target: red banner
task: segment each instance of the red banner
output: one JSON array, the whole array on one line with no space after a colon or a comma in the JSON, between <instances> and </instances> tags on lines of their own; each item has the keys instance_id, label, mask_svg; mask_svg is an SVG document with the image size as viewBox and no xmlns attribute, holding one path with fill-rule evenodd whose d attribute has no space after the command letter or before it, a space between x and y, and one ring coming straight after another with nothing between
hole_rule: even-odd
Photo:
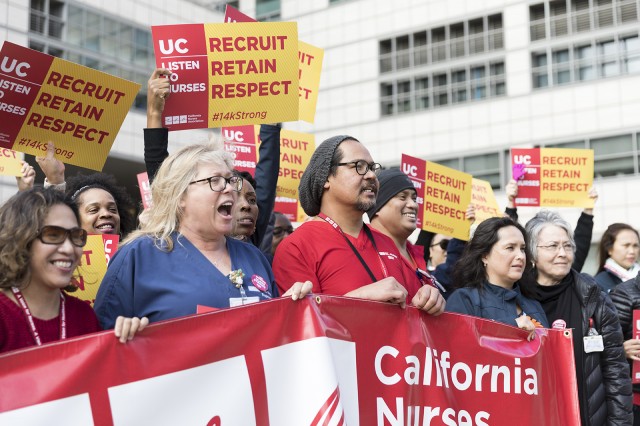
<instances>
[{"instance_id":1,"label":"red banner","mask_svg":"<svg viewBox=\"0 0 640 426\"><path fill-rule=\"evenodd\" d=\"M486 320L449 313L434 318L416 309L343 297L313 296L297 302L280 299L154 324L124 346L117 341L111 331L0 356L0 424L38 425L51 423L70 425L152 424L157 425L357 425L512 425L516 419L535 425L579 425L579 418L571 330L539 330L533 342L527 342L525 331Z\"/></svg>"}]
</instances>

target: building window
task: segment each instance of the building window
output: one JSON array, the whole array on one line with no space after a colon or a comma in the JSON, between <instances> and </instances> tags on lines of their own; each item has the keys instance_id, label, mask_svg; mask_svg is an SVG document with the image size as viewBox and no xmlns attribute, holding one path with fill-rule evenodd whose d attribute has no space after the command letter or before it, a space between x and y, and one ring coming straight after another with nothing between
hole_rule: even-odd
<instances>
[{"instance_id":1,"label":"building window","mask_svg":"<svg viewBox=\"0 0 640 426\"><path fill-rule=\"evenodd\" d=\"M602 177L624 175L635 174L634 157L638 155L634 151L634 146L633 139L631 134L617 136L594 139L589 140L590 146L594 151L594 173L596 177Z\"/></svg>"},{"instance_id":2,"label":"building window","mask_svg":"<svg viewBox=\"0 0 640 426\"><path fill-rule=\"evenodd\" d=\"M120 77L141 84L141 88L134 103L135 108L146 109L146 83L148 79L148 70L155 68L155 63L151 33L148 28L127 22L119 18L96 13L78 4L55 0L31 0L29 43L30 48Z\"/></svg>"},{"instance_id":3,"label":"building window","mask_svg":"<svg viewBox=\"0 0 640 426\"><path fill-rule=\"evenodd\" d=\"M259 21L272 21L279 20L281 15L281 9L280 0L256 0L256 19Z\"/></svg>"},{"instance_id":4,"label":"building window","mask_svg":"<svg viewBox=\"0 0 640 426\"><path fill-rule=\"evenodd\" d=\"M617 35L577 43L571 46L567 45L555 47L549 52L545 50L532 52L531 59L533 89L540 88L615 76L623 74L633 74L640 73L640 36L636 33ZM548 59L550 54L551 60L551 69L549 69Z\"/></svg>"},{"instance_id":5,"label":"building window","mask_svg":"<svg viewBox=\"0 0 640 426\"><path fill-rule=\"evenodd\" d=\"M552 0L547 2L529 5L529 14L530 36L532 42L550 37L555 38L597 30L616 27L625 24L638 22L638 7L637 0Z\"/></svg>"},{"instance_id":6,"label":"building window","mask_svg":"<svg viewBox=\"0 0 640 426\"><path fill-rule=\"evenodd\" d=\"M495 14L449 25L420 31L379 41L379 67L381 75L389 75L395 72L403 72L396 78L390 76L380 84L380 110L382 116L392 115L478 100L506 94L506 85L504 60L502 56L490 58L485 62L473 64L469 62L478 54L488 54L504 48L503 35L502 14ZM450 69L442 69L443 63L449 60L460 62L468 61ZM415 70L415 75L411 77L406 76L408 70Z\"/></svg>"},{"instance_id":7,"label":"building window","mask_svg":"<svg viewBox=\"0 0 640 426\"><path fill-rule=\"evenodd\" d=\"M446 26L434 28L379 41L380 63L380 73L382 74L418 66L433 64L451 59L457 59L484 53L504 49L502 14L496 14L490 16L480 17L467 21L459 22Z\"/></svg>"},{"instance_id":8,"label":"building window","mask_svg":"<svg viewBox=\"0 0 640 426\"><path fill-rule=\"evenodd\" d=\"M387 116L422 110L506 95L506 78L504 60L485 63L478 63L452 69L423 73L409 79L405 78L380 83L380 110L382 116Z\"/></svg>"}]
</instances>

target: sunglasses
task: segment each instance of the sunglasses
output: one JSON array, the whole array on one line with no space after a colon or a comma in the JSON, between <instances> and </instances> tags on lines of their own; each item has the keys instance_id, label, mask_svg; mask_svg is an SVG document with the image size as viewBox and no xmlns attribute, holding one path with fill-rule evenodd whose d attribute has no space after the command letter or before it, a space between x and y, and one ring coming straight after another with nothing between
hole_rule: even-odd
<instances>
[{"instance_id":1,"label":"sunglasses","mask_svg":"<svg viewBox=\"0 0 640 426\"><path fill-rule=\"evenodd\" d=\"M294 232L294 230L293 226L288 226L290 227L274 227L273 231L273 235L275 236L279 236L284 233L290 234Z\"/></svg>"},{"instance_id":2,"label":"sunglasses","mask_svg":"<svg viewBox=\"0 0 640 426\"><path fill-rule=\"evenodd\" d=\"M74 246L80 247L84 247L87 241L87 233L84 229L76 227L77 228L68 229L57 226L48 225L41 228L40 233L36 236L43 244L62 244L68 238Z\"/></svg>"},{"instance_id":3,"label":"sunglasses","mask_svg":"<svg viewBox=\"0 0 640 426\"><path fill-rule=\"evenodd\" d=\"M430 247L432 247L439 246L442 250L446 251L449 243L450 239L443 239L438 242L434 244L430 245Z\"/></svg>"}]
</instances>

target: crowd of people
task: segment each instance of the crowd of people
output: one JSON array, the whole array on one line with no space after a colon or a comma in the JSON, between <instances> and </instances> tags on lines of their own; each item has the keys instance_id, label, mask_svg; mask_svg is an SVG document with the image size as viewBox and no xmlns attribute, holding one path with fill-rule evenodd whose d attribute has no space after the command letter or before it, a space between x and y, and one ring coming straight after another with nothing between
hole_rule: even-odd
<instances>
[{"instance_id":1,"label":"crowd of people","mask_svg":"<svg viewBox=\"0 0 640 426\"><path fill-rule=\"evenodd\" d=\"M415 307L432 316L446 311L493 320L526 330L528 340L536 338L536 328L573 329L574 360L581 420L584 425L640 425L640 386L632 393L630 365L640 359L640 340L634 338L633 311L640 308L640 236L632 226L618 222L609 226L600 241L598 273L593 277L581 272L589 251L593 226L593 209L584 209L574 230L558 213L542 210L521 226L514 203L518 187L514 180L507 187L508 204L503 217L488 219L473 225L469 241L422 231L415 245L408 240L417 228L418 209L417 194L412 181L398 169L382 170L365 145L350 135L331 136L317 147L299 183L299 202L310 219L295 229L287 216L274 211L280 156L280 124L260 125L260 155L254 176L233 170L233 157L215 143L189 145L168 155L168 130L162 127L161 115L170 92L168 70L157 69L148 82L147 127L144 131L145 162L150 179L153 203L136 218L134 202L112 177L101 173L64 178L64 164L54 157L55 145L49 142L46 155L35 160L46 176L43 186L34 185L35 170L24 162L17 194L0 207L0 353L108 329L123 343L144 330L148 323L194 314L199 305L220 309L258 302L281 296L298 300L310 293L331 294ZM93 308L68 292L88 234L119 234L121 246L111 259ZM475 222L475 210L465 205L467 220Z\"/></svg>"}]
</instances>

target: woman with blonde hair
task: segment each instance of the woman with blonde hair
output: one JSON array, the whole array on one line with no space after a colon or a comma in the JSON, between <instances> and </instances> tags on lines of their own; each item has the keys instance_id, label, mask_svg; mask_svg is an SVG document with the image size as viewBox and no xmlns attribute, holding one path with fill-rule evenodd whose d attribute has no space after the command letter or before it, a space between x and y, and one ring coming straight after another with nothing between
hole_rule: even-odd
<instances>
[{"instance_id":1,"label":"woman with blonde hair","mask_svg":"<svg viewBox=\"0 0 640 426\"><path fill-rule=\"evenodd\" d=\"M164 160L152 184L153 206L145 210L140 217L141 227L129 235L112 259L97 296L95 309L103 327L112 327L117 315L148 317L151 322L195 313L198 305L219 308L241 305L270 299L278 295L270 264L256 247L229 237L232 226L232 210L244 181L232 171L232 156L213 144L185 146ZM306 288L300 283L287 294L295 299L309 291L310 285Z\"/></svg>"}]
</instances>

